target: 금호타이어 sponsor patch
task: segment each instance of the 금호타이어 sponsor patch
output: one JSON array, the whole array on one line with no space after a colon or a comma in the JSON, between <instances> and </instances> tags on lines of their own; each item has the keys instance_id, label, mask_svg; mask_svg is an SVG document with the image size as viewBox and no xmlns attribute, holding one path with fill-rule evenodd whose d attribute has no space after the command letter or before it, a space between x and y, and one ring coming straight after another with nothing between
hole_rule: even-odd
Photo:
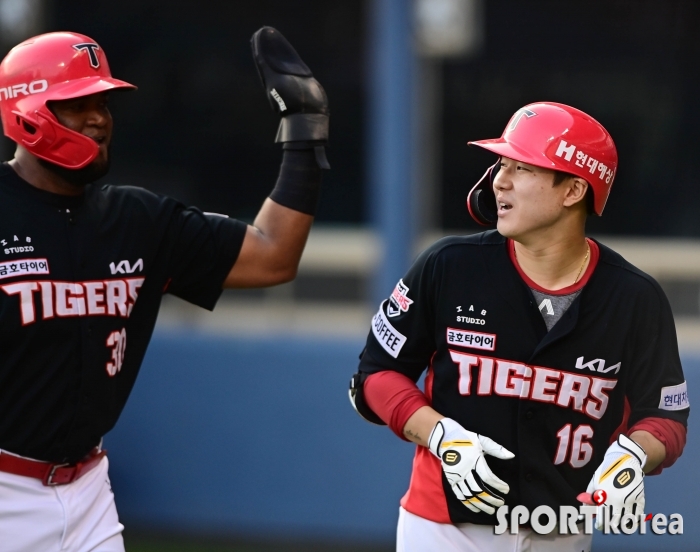
<instances>
[{"instance_id":1,"label":"\uae08\ud638\ud0c0\uc774\uc5b4 sponsor patch","mask_svg":"<svg viewBox=\"0 0 700 552\"><path fill-rule=\"evenodd\" d=\"M689 402L687 388L687 384L684 380L682 384L664 387L661 390L659 409L674 411L689 408Z\"/></svg>"},{"instance_id":2,"label":"\uae08\ud638\ud0c0\uc774\uc5b4 sponsor patch","mask_svg":"<svg viewBox=\"0 0 700 552\"><path fill-rule=\"evenodd\" d=\"M26 275L41 274L49 274L48 259L43 258L41 259L25 259L0 262L0 279Z\"/></svg>"},{"instance_id":3,"label":"\uae08\ud638\ud0c0\uc774\uc5b4 sponsor patch","mask_svg":"<svg viewBox=\"0 0 700 552\"><path fill-rule=\"evenodd\" d=\"M372 329L374 336L388 354L396 359L406 341L406 337L393 327L389 322L383 311L384 301L378 311L374 316L372 320Z\"/></svg>"},{"instance_id":4,"label":"\uae08\ud638\ud0c0\uc774\uc5b4 sponsor patch","mask_svg":"<svg viewBox=\"0 0 700 552\"><path fill-rule=\"evenodd\" d=\"M446 334L447 343L451 345L455 345L463 347L472 348L491 351L495 350L496 335L485 333L451 328L447 327Z\"/></svg>"}]
</instances>

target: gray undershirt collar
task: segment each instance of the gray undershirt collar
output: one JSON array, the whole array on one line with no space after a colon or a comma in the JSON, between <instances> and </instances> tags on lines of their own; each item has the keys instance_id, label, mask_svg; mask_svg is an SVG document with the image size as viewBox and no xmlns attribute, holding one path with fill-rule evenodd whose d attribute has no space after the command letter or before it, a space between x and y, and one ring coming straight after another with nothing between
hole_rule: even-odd
<instances>
[{"instance_id":1,"label":"gray undershirt collar","mask_svg":"<svg viewBox=\"0 0 700 552\"><path fill-rule=\"evenodd\" d=\"M566 295L552 295L544 293L530 287L539 310L549 331L557 322L568 309L576 298L583 289L578 290Z\"/></svg>"}]
</instances>

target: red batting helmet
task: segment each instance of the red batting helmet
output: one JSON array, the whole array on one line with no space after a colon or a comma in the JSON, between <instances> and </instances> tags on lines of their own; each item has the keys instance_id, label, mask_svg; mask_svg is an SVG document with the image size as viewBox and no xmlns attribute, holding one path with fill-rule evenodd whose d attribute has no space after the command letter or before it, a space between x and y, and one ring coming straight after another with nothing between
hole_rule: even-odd
<instances>
[{"instance_id":1,"label":"red batting helmet","mask_svg":"<svg viewBox=\"0 0 700 552\"><path fill-rule=\"evenodd\" d=\"M587 181L592 188L594 213L602 215L617 170L618 160L616 148L611 136L599 122L578 109L562 104L550 102L540 102L527 105L513 115L500 138L477 141L468 143L505 157L540 167L565 172L579 177ZM498 163L488 169L483 178L472 188L467 199L467 206L472 217L480 223L486 225L495 223L497 219L494 193L492 185Z\"/></svg>"},{"instance_id":2,"label":"red batting helmet","mask_svg":"<svg viewBox=\"0 0 700 552\"><path fill-rule=\"evenodd\" d=\"M80 169L92 162L98 156L99 148L95 141L60 124L47 105L47 101L72 99L118 88L136 88L129 83L112 78L106 57L100 46L87 36L69 32L54 32L28 39L12 49L0 64L0 111L5 135L38 157L68 169Z\"/></svg>"}]
</instances>

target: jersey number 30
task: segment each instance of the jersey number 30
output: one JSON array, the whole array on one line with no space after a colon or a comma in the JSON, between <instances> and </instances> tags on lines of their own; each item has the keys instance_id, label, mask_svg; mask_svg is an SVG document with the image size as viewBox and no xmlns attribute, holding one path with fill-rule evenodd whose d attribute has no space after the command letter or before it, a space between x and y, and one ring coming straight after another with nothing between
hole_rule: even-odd
<instances>
[{"instance_id":1,"label":"jersey number 30","mask_svg":"<svg viewBox=\"0 0 700 552\"><path fill-rule=\"evenodd\" d=\"M114 331L107 337L106 346L111 347L112 357L111 361L106 363L106 370L109 376L113 377L121 370L124 358L124 355L126 347L126 331L124 327L119 331Z\"/></svg>"}]
</instances>

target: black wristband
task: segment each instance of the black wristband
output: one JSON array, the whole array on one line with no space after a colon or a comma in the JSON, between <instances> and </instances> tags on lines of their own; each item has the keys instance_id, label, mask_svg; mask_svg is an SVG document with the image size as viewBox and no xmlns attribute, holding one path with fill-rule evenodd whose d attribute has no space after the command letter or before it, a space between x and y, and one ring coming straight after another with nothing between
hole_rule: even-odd
<instances>
[{"instance_id":1,"label":"black wristband","mask_svg":"<svg viewBox=\"0 0 700 552\"><path fill-rule=\"evenodd\" d=\"M279 175L275 187L269 197L277 203L294 210L313 216L316 212L320 191L322 172L317 162L315 149L289 149L285 148Z\"/></svg>"},{"instance_id":2,"label":"black wristband","mask_svg":"<svg viewBox=\"0 0 700 552\"><path fill-rule=\"evenodd\" d=\"M328 141L322 140L324 141L294 141L283 143L283 150L294 150L313 149L318 166L323 169L329 169L331 168L327 159L325 151L325 146Z\"/></svg>"}]
</instances>

